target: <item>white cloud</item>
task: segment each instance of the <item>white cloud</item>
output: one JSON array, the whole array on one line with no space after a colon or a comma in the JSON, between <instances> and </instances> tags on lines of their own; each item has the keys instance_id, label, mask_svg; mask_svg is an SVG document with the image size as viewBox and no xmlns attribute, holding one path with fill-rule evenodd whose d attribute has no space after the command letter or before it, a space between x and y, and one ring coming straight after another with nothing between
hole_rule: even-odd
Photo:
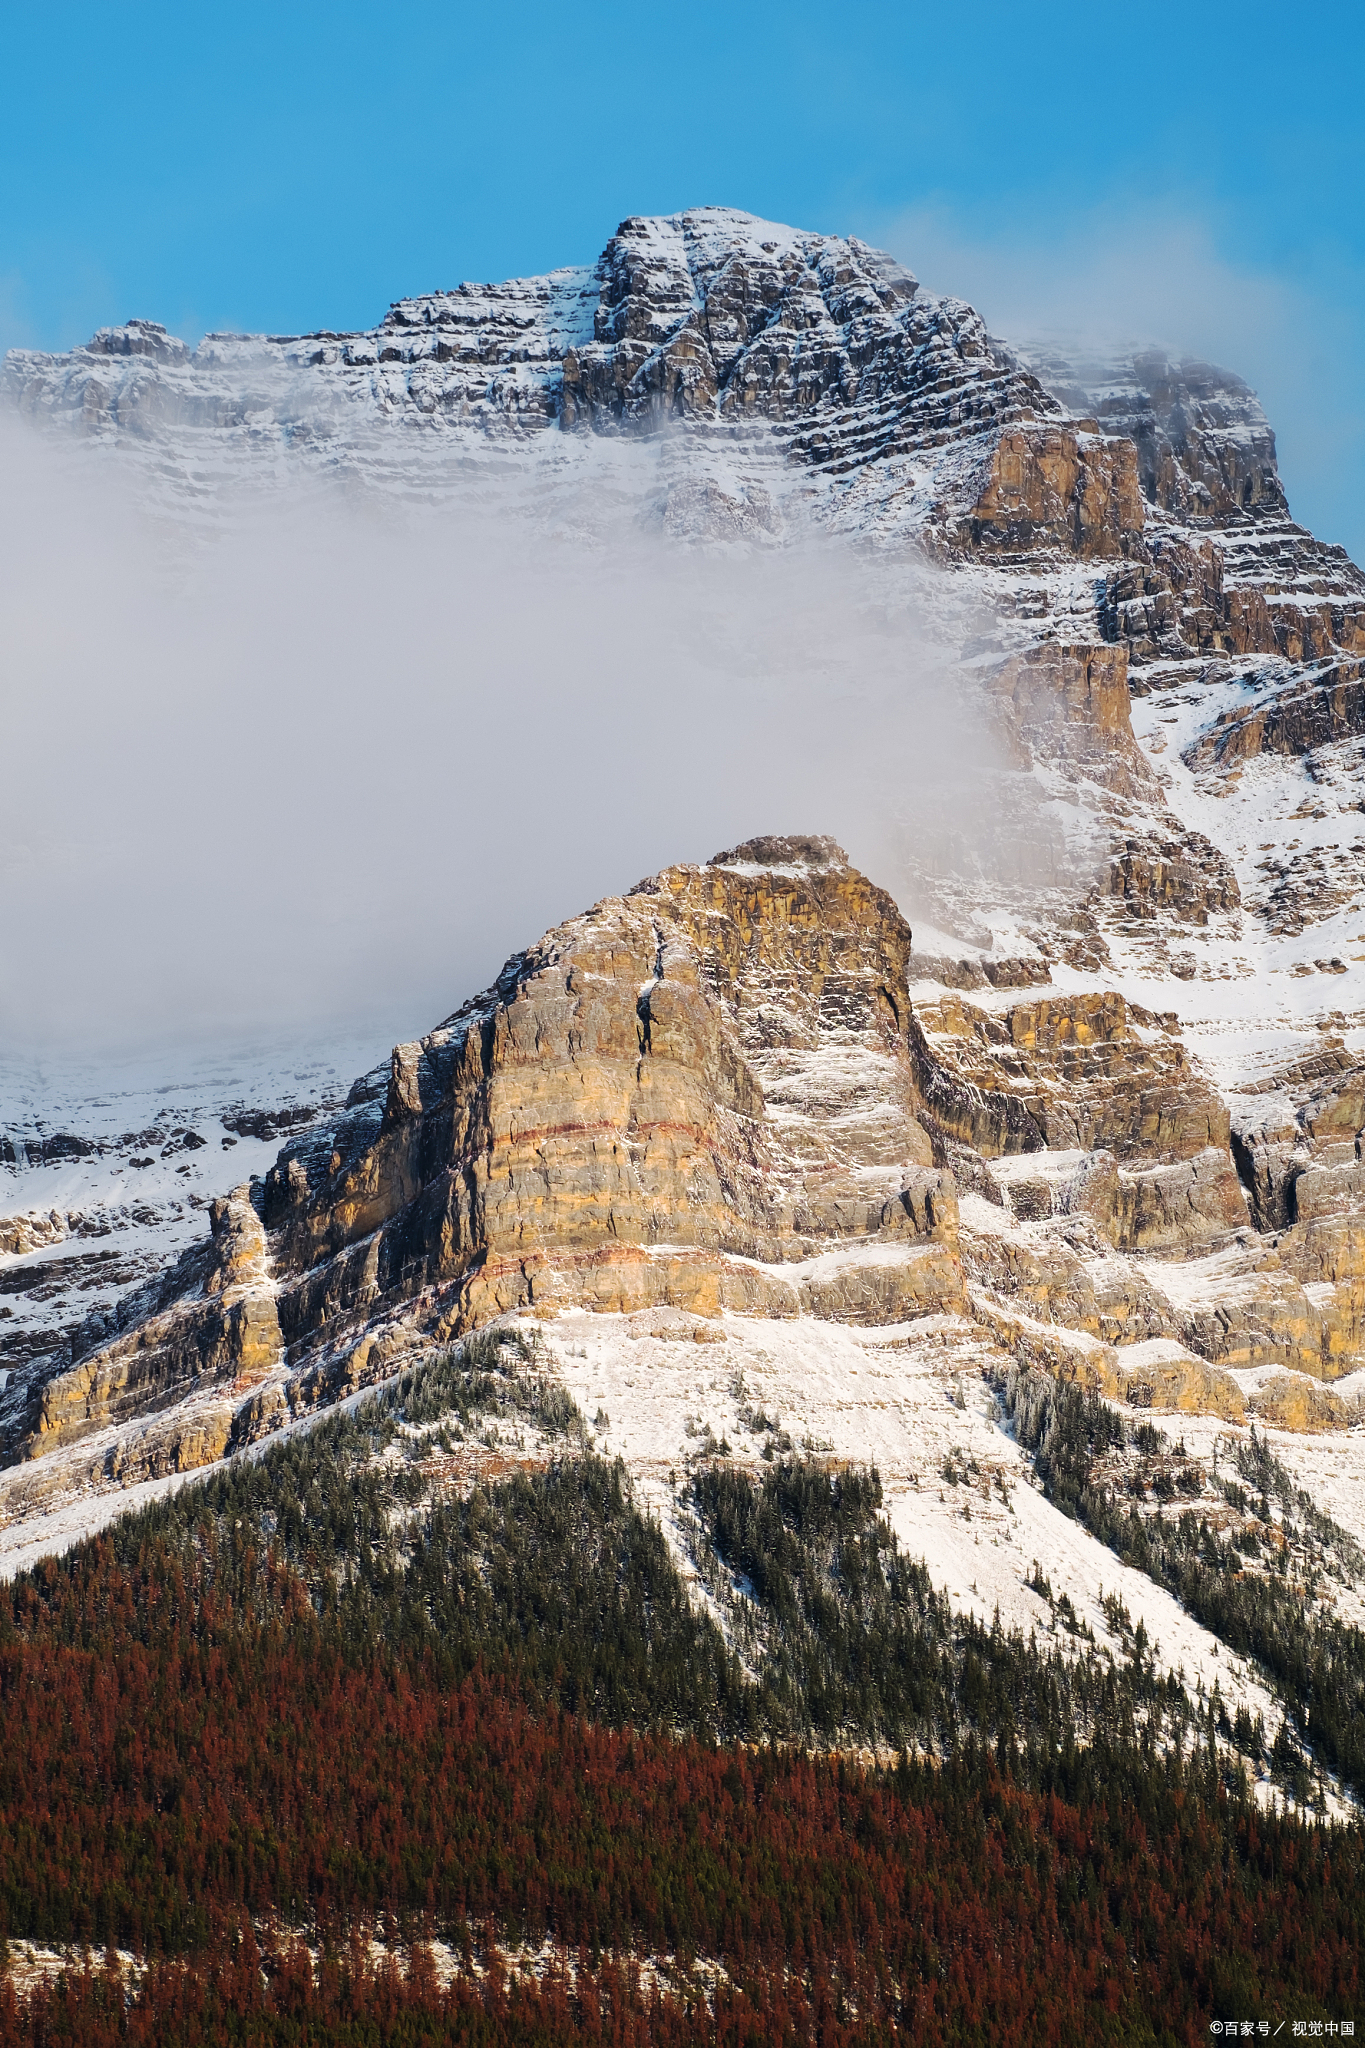
<instances>
[{"instance_id":1,"label":"white cloud","mask_svg":"<svg viewBox=\"0 0 1365 2048\"><path fill-rule=\"evenodd\" d=\"M135 467L11 426L0 449L0 594L5 785L0 833L0 1033L13 1048L59 1042L85 1048L312 1022L373 1025L379 1041L425 1029L486 983L513 947L674 859L700 859L759 831L829 832L888 883L908 820L921 846L947 791L969 789L990 746L951 682L950 654L972 630L950 580L911 565L872 567L835 544L732 556L700 554L640 533L632 493L623 493L620 531L585 547L566 515L554 540L485 498L476 509L387 509L299 488L268 502L227 504L213 539L192 541L137 510ZM970 830L970 812L953 801L953 830Z\"/></svg>"}]
</instances>

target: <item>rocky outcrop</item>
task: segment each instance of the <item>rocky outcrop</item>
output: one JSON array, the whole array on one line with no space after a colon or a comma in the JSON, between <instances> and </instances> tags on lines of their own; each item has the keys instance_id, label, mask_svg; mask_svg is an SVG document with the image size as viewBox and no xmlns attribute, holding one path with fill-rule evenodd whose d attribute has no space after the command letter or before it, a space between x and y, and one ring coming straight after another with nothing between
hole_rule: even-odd
<instances>
[{"instance_id":1,"label":"rocky outcrop","mask_svg":"<svg viewBox=\"0 0 1365 2048\"><path fill-rule=\"evenodd\" d=\"M997 1314L1023 1312L1056 1331L1082 1333L1109 1346L1130 1345L1161 1337L1175 1339L1179 1317L1168 1299L1138 1265L1115 1256L1109 1242L1080 1212L1037 1230L991 1233L963 1233L962 1250L966 1270Z\"/></svg>"},{"instance_id":2,"label":"rocky outcrop","mask_svg":"<svg viewBox=\"0 0 1365 2048\"><path fill-rule=\"evenodd\" d=\"M19 1255L64 1241L68 1233L67 1219L56 1209L36 1212L0 1219L0 1254Z\"/></svg>"},{"instance_id":3,"label":"rocky outcrop","mask_svg":"<svg viewBox=\"0 0 1365 2048\"><path fill-rule=\"evenodd\" d=\"M1023 1220L1065 1216L1088 1216L1115 1250L1170 1253L1217 1241L1246 1226L1248 1204L1227 1149L1211 1145L1187 1161L1136 1169L1123 1169L1112 1151L1103 1149L1083 1154L1077 1164L1065 1153L1061 1172L1009 1176L1008 1191L1012 1213ZM1051 1153L1041 1163L1051 1164Z\"/></svg>"},{"instance_id":4,"label":"rocky outcrop","mask_svg":"<svg viewBox=\"0 0 1365 2048\"><path fill-rule=\"evenodd\" d=\"M1186 754L1191 766L1236 767L1265 753L1297 756L1365 732L1365 662L1334 660L1308 673L1285 675L1278 688L1258 692L1250 701L1222 715Z\"/></svg>"},{"instance_id":5,"label":"rocky outcrop","mask_svg":"<svg viewBox=\"0 0 1365 2048\"><path fill-rule=\"evenodd\" d=\"M1365 1088L1346 1056L1323 1054L1305 1080L1287 1145L1295 1170L1244 1127L1237 1152L1259 1223L1280 1203L1274 1243L1256 1236L1229 1143L1229 1112L1182 1044L1173 1017L1140 1010L1113 989L1065 990L1041 980L1041 958L956 962L966 990L928 983L898 908L827 839L768 837L650 878L553 931L509 962L493 987L356 1083L342 1111L288 1139L264 1183L240 1187L211 1206L211 1236L144 1299L140 1316L46 1384L20 1449L29 1459L112 1430L101 1471L121 1480L185 1470L385 1376L405 1356L514 1311L666 1312L702 1323L726 1312L884 1324L966 1316L1034 1362L1087 1373L1116 1400L1237 1416L1245 1404L1228 1372L1271 1365L1321 1381L1347 1370L1365 1340L1365 1227L1354 1135ZM1175 1345L1135 1379L1114 1347ZM1028 665L1014 700L1028 707L1046 669ZM1158 1260L1186 1262L1180 1287L1164 1287ZM1283 1413L1334 1413L1301 1393ZM959 1185L977 1204L965 1226Z\"/></svg>"},{"instance_id":6,"label":"rocky outcrop","mask_svg":"<svg viewBox=\"0 0 1365 2048\"><path fill-rule=\"evenodd\" d=\"M1252 1398L1251 1406L1262 1422L1271 1426L1300 1432L1315 1433L1347 1427L1353 1418L1342 1400L1329 1389L1301 1376L1285 1374L1263 1384Z\"/></svg>"},{"instance_id":7,"label":"rocky outcrop","mask_svg":"<svg viewBox=\"0 0 1365 2048\"><path fill-rule=\"evenodd\" d=\"M910 1295L954 1296L954 1204L920 1124L906 1043L909 931L888 898L855 873L828 842L754 841L701 868L670 870L558 931L509 964L496 988L421 1043L396 1049L381 1126L369 1150L315 1183L288 1151L265 1188L265 1211L283 1268L302 1274L284 1290L280 1314L291 1345L306 1343L359 1308L433 1289L432 1313L452 1330L507 1308L574 1297L617 1308L669 1305L704 1312L770 1300L795 1313L799 1300L777 1268L819 1257L831 1242L918 1238L939 1248L930 1260L901 1259Z\"/></svg>"},{"instance_id":8,"label":"rocky outcrop","mask_svg":"<svg viewBox=\"0 0 1365 2048\"><path fill-rule=\"evenodd\" d=\"M1192 1159L1210 1148L1227 1157L1229 1112L1191 1061L1177 1035L1153 1014L1131 1008L1117 990L1047 997L990 1011L953 994L917 1007L915 1039L923 1094L933 1114L955 1137L989 1157L1041 1149L1112 1152L1118 1159L1152 1165Z\"/></svg>"},{"instance_id":9,"label":"rocky outcrop","mask_svg":"<svg viewBox=\"0 0 1365 2048\"><path fill-rule=\"evenodd\" d=\"M1032 377L998 358L971 308L921 294L915 279L892 259L856 240L797 233L719 209L702 209L661 220L636 217L624 221L598 261L591 333L564 351L556 417L564 430L649 432L667 424L772 422L790 453L810 464L846 463L930 443L935 435L977 431L1052 407ZM429 302L391 312L384 331L397 336L410 316L420 332L445 311Z\"/></svg>"},{"instance_id":10,"label":"rocky outcrop","mask_svg":"<svg viewBox=\"0 0 1365 2048\"><path fill-rule=\"evenodd\" d=\"M161 1298L133 1328L49 1380L39 1391L36 1411L19 1446L20 1455L35 1456L177 1402L207 1386L220 1386L240 1395L280 1363L281 1337L265 1233L251 1203L249 1188L241 1187L212 1206L212 1235L207 1245L190 1254L157 1293ZM172 1426L161 1432L158 1470L181 1469L173 1460L187 1455L184 1445L212 1440L215 1431L196 1421L187 1439Z\"/></svg>"},{"instance_id":11,"label":"rocky outcrop","mask_svg":"<svg viewBox=\"0 0 1365 2048\"><path fill-rule=\"evenodd\" d=\"M1051 776L1078 786L1088 784L1118 799L1109 857L1096 892L1128 918L1172 920L1204 926L1211 915L1239 908L1240 892L1233 866L1203 834L1185 827L1167 810L1159 784L1132 731L1128 648L1050 638L1006 660L989 679L989 704L1013 765L1027 771L1040 762Z\"/></svg>"},{"instance_id":12,"label":"rocky outcrop","mask_svg":"<svg viewBox=\"0 0 1365 2048\"><path fill-rule=\"evenodd\" d=\"M1318 1380L1332 1380L1351 1370L1361 1348L1363 1291L1346 1270L1355 1255L1352 1249L1344 1260L1332 1255L1341 1248L1319 1240L1289 1251L1251 1247L1208 1274L1206 1289L1187 1288L1178 1323L1181 1339L1190 1349L1211 1362L1236 1370L1256 1370L1274 1364Z\"/></svg>"},{"instance_id":13,"label":"rocky outcrop","mask_svg":"<svg viewBox=\"0 0 1365 2048\"><path fill-rule=\"evenodd\" d=\"M1256 546L1172 533L1154 535L1146 546L1129 550L1130 559L1107 575L1099 601L1099 620L1107 638L1126 643L1136 661L1204 655L1275 655L1296 663L1365 651L1365 584L1342 550L1326 547L1305 530L1288 522L1272 536L1258 536ZM1265 553L1288 557L1281 571L1260 559Z\"/></svg>"},{"instance_id":14,"label":"rocky outcrop","mask_svg":"<svg viewBox=\"0 0 1365 2048\"><path fill-rule=\"evenodd\" d=\"M1138 660L1213 654L1282 656L1295 663L1340 653L1365 652L1365 578L1340 548L1325 545L1291 520L1278 472L1274 434L1254 393L1236 374L1193 358L1176 363L1160 351L1146 350L1100 362L1067 361L1055 352L1039 351L1026 359L1050 393L1072 414L1087 415L1105 436L1122 437L1132 448L1141 498L1158 513L1140 543L1108 550L1126 559L1106 577L1099 608L1105 637L1126 642Z\"/></svg>"},{"instance_id":15,"label":"rocky outcrop","mask_svg":"<svg viewBox=\"0 0 1365 2048\"><path fill-rule=\"evenodd\" d=\"M1103 560L1126 555L1143 531L1145 514L1133 444L1129 440L1105 437L1069 424L1028 423L1006 428L994 442L983 489L953 534L959 549L1004 561L1052 550L1086 560Z\"/></svg>"},{"instance_id":16,"label":"rocky outcrop","mask_svg":"<svg viewBox=\"0 0 1365 2048\"><path fill-rule=\"evenodd\" d=\"M28 1450L43 1450L216 1377L247 1399L237 1434L268 1425L291 1399L276 1386L248 1393L284 1360L295 1398L325 1398L381 1369L398 1345L455 1334L508 1309L573 1304L626 1312L660 1305L710 1317L725 1309L882 1322L963 1306L955 1188L920 1120L905 982L911 933L892 902L825 840L767 839L736 847L705 866L669 869L554 932L509 963L497 985L423 1040L394 1049L381 1107L367 1078L336 1125L286 1145L255 1206L245 1188L213 1206L213 1235L194 1291L48 1385Z\"/></svg>"},{"instance_id":17,"label":"rocky outcrop","mask_svg":"<svg viewBox=\"0 0 1365 2048\"><path fill-rule=\"evenodd\" d=\"M1163 1354L1139 1364L1117 1359L1112 1369L1103 1371L1098 1378L1098 1390L1131 1408L1175 1413L1214 1415L1235 1423L1245 1420L1247 1401L1236 1381L1230 1375L1189 1354L1182 1355L1172 1346Z\"/></svg>"},{"instance_id":18,"label":"rocky outcrop","mask_svg":"<svg viewBox=\"0 0 1365 2048\"><path fill-rule=\"evenodd\" d=\"M1355 1064L1339 1038L1332 1037L1313 1060L1276 1075L1281 1090L1298 1099L1292 1110L1265 1117L1252 1096L1239 1109L1231 1143L1257 1228L1268 1233L1282 1232L1297 1224L1360 1213L1365 1206L1365 1168L1360 1155L1365 1132L1365 1069Z\"/></svg>"},{"instance_id":19,"label":"rocky outcrop","mask_svg":"<svg viewBox=\"0 0 1365 2048\"><path fill-rule=\"evenodd\" d=\"M1031 768L1035 752L1078 777L1083 776L1120 796L1154 798L1156 783L1132 733L1127 649L1050 640L1025 650L1002 664L990 681L991 702L1015 763Z\"/></svg>"},{"instance_id":20,"label":"rocky outcrop","mask_svg":"<svg viewBox=\"0 0 1365 2048\"><path fill-rule=\"evenodd\" d=\"M1232 863L1201 833L1188 829L1173 833L1151 829L1141 832L1126 832L1116 839L1104 883L1104 892L1126 918L1163 919L1205 927L1211 916L1240 908L1240 890Z\"/></svg>"},{"instance_id":21,"label":"rocky outcrop","mask_svg":"<svg viewBox=\"0 0 1365 2048\"><path fill-rule=\"evenodd\" d=\"M228 1448L234 1427L234 1409L229 1401L197 1402L142 1429L127 1432L115 1440L103 1460L102 1475L126 1485L197 1469L222 1457Z\"/></svg>"},{"instance_id":22,"label":"rocky outcrop","mask_svg":"<svg viewBox=\"0 0 1365 2048\"><path fill-rule=\"evenodd\" d=\"M1176 362L1161 351L1149 349L1099 362L1069 361L1056 352L1038 352L1029 359L1044 385L1072 412L1092 415L1107 433L1124 436L1133 443L1143 496L1175 519L1229 521L1264 512L1284 516L1285 502L1276 462L1275 437L1254 392L1235 374L1192 357Z\"/></svg>"}]
</instances>

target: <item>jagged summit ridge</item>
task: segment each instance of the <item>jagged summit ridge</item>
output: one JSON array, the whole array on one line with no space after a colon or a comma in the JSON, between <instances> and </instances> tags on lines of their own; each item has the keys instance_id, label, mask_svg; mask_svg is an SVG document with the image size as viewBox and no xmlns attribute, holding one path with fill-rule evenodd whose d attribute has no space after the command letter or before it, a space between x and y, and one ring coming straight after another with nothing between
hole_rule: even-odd
<instances>
[{"instance_id":1,"label":"jagged summit ridge","mask_svg":"<svg viewBox=\"0 0 1365 2048\"><path fill-rule=\"evenodd\" d=\"M807 232L714 206L622 222L595 265L401 298L373 330L293 336L210 335L194 351L148 319L105 330L65 356L14 350L4 363L3 392L21 414L142 453L156 491L178 493L202 516L216 478L275 475L274 465L358 478L381 489L446 493L468 485L470 462L542 479L547 455L565 476L596 447L660 444L666 474L632 472L624 493L677 538L768 542L817 524L883 543L912 542L939 560L986 570L1006 608L1059 613L1144 660L1275 654L1300 662L1365 650L1365 582L1339 549L1323 547L1288 517L1271 432L1255 396L1234 374L1148 350L1097 363L1007 347L962 300L930 294L898 262L855 238Z\"/></svg>"},{"instance_id":2,"label":"jagged summit ridge","mask_svg":"<svg viewBox=\"0 0 1365 2048\"><path fill-rule=\"evenodd\" d=\"M24 412L74 421L89 431L151 435L174 430L274 433L287 442L337 432L340 407L358 424L379 422L519 436L547 426L647 433L666 422L784 427L795 453L814 463L831 456L831 442L790 433L814 414L861 410L865 432L881 414L880 438L909 442L1056 408L1030 374L996 357L977 314L960 301L934 299L893 259L855 239L800 232L722 207L623 222L595 266L492 285L467 285L397 301L378 328L363 333L286 336L209 335L194 352L148 320L101 332L63 358L16 350L6 362L6 389Z\"/></svg>"}]
</instances>

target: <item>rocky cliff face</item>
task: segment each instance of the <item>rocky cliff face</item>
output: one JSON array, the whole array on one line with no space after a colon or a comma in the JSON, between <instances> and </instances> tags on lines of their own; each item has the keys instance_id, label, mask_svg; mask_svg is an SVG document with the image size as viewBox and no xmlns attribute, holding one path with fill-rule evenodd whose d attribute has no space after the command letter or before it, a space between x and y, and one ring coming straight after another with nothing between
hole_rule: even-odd
<instances>
[{"instance_id":1,"label":"rocky cliff face","mask_svg":"<svg viewBox=\"0 0 1365 2048\"><path fill-rule=\"evenodd\" d=\"M31 1454L120 1420L131 1402L170 1398L207 1379L240 1397L238 1437L369 1376L420 1338L449 1337L509 1310L570 1305L624 1313L661 1305L711 1317L725 1308L785 1317L802 1313L881 1323L965 1306L954 1184L920 1121L905 981L911 934L890 898L855 872L831 841L754 841L700 868L671 869L554 932L509 963L497 985L419 1043L395 1048L384 1092L362 1081L343 1120L286 1147L253 1203L245 1189L215 1207L207 1263L185 1266L182 1293L136 1330L48 1384L27 1450Z\"/></svg>"},{"instance_id":2,"label":"rocky cliff face","mask_svg":"<svg viewBox=\"0 0 1365 2048\"><path fill-rule=\"evenodd\" d=\"M671 868L570 922L511 960L493 988L356 1084L343 1113L285 1145L268 1176L213 1205L210 1240L190 1251L134 1326L47 1383L17 1450L28 1459L113 1429L103 1470L126 1477L209 1458L391 1371L397 1360L508 1313L797 1317L886 1327L945 1319L1026 1344L1060 1370L1079 1370L1072 1334L1100 1342L1080 1363L1112 1391L1127 1386L1115 1346L1174 1338L1187 1363L1162 1367L1180 1405L1244 1414L1249 1394L1226 1372L1284 1365L1321 1380L1351 1369L1361 1344L1364 1176L1355 1162L1354 1128L1365 1121L1358 1071L1336 1072L1292 1130L1238 1138L1241 1179L1230 1146L1230 1112L1181 1041L1174 1020L1134 1008L1118 993L1027 987L1027 961L966 994L913 982L911 933L895 904L826 839L755 839L697 867ZM133 1449L125 1424L178 1405L184 1412L141 1430ZM1178 1287L1133 1254L1180 1261Z\"/></svg>"},{"instance_id":3,"label":"rocky cliff face","mask_svg":"<svg viewBox=\"0 0 1365 2048\"><path fill-rule=\"evenodd\" d=\"M1291 521L1276 467L1274 436L1252 391L1231 372L1149 351L1100 365L1016 350L992 337L970 305L926 292L903 266L856 239L795 230L720 207L623 221L594 266L493 285L465 285L398 301L375 330L294 337L210 335L195 351L147 319L103 331L65 357L14 350L5 362L4 392L24 414L87 432L248 466L283 451L311 466L350 468L381 482L453 449L534 443L541 433L638 437L681 429L702 443L792 464L803 500L826 518L871 532L916 534L947 555L1012 561L1037 555L1135 564L1108 577L1101 601L1107 627L1144 650L1155 636L1197 650L1245 642L1247 652L1283 652L1303 610L1308 647L1357 649L1365 584L1340 549L1325 548ZM713 494L709 523L719 531L744 512L743 492Z\"/></svg>"},{"instance_id":4,"label":"rocky cliff face","mask_svg":"<svg viewBox=\"0 0 1365 2048\"><path fill-rule=\"evenodd\" d=\"M671 424L744 431L760 426L802 461L860 460L1060 410L1031 373L994 350L978 316L961 301L932 299L891 259L856 240L799 232L714 207L662 219L623 221L594 268L402 299L369 334L290 337L210 336L195 352L146 320L103 331L65 359L16 351L8 360L7 387L28 413L71 417L93 432L234 431L248 420L288 442L323 414L347 408L356 424L385 417L394 425L513 438L544 429L645 435Z\"/></svg>"},{"instance_id":5,"label":"rocky cliff face","mask_svg":"<svg viewBox=\"0 0 1365 2048\"><path fill-rule=\"evenodd\" d=\"M657 471L616 485L675 538L769 543L815 526L920 548L932 559L972 571L1002 613L1031 621L1035 636L1120 646L1132 657L1135 690L1172 686L1171 663L1285 697L1283 728L1302 736L1351 731L1365 653L1365 579L1339 548L1325 547L1291 520L1276 467L1274 436L1254 395L1232 372L1148 350L1102 364L1016 350L990 336L971 306L928 293L895 261L855 239L805 232L706 207L666 218L623 221L594 266L400 299L373 331L288 337L212 335L194 351L148 320L102 331L65 357L14 350L3 368L3 393L22 414L142 453L157 489L197 518L212 480L266 473L280 461L404 492L461 489L481 466L495 465L504 491L521 475L533 509L587 475L590 450L654 438L665 452Z\"/></svg>"},{"instance_id":6,"label":"rocky cliff face","mask_svg":"<svg viewBox=\"0 0 1365 2048\"><path fill-rule=\"evenodd\" d=\"M1070 413L1092 416L1105 432L1121 435L1133 444L1143 495L1153 506L1179 519L1207 518L1224 525L1265 515L1286 520L1288 508L1278 474L1274 434L1254 392L1235 374L1190 357L1176 363L1159 350L1147 350L1106 362L1071 361L1056 351L1030 353L1028 361L1042 383Z\"/></svg>"}]
</instances>

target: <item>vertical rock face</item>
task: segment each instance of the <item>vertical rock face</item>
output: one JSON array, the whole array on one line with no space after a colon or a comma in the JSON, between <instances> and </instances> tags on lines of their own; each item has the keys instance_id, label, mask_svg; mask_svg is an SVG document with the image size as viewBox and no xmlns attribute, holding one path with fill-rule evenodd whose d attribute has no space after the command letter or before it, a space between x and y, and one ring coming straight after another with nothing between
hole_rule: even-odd
<instances>
[{"instance_id":1,"label":"vertical rock face","mask_svg":"<svg viewBox=\"0 0 1365 2048\"><path fill-rule=\"evenodd\" d=\"M1365 580L1341 549L1321 543L1292 521L1278 472L1274 434L1254 392L1234 373L1191 358L1176 362L1150 348L1100 363L1073 362L1044 350L1027 358L1051 395L1070 411L1088 415L1105 436L1118 436L1132 449L1140 497L1158 514L1142 542L1107 549L1128 559L1109 572L1099 607L1104 630L1144 660L1201 654L1278 655L1294 662L1365 651Z\"/></svg>"},{"instance_id":2,"label":"vertical rock face","mask_svg":"<svg viewBox=\"0 0 1365 2048\"><path fill-rule=\"evenodd\" d=\"M1074 776L1081 775L1123 796L1155 797L1156 783L1132 733L1127 649L1059 640L1039 644L1004 662L991 681L992 695L1004 717L1013 756L1022 766L1030 765L1035 752Z\"/></svg>"},{"instance_id":3,"label":"vertical rock face","mask_svg":"<svg viewBox=\"0 0 1365 2048\"><path fill-rule=\"evenodd\" d=\"M923 1086L933 1112L961 1139L989 1158L1036 1150L1109 1152L1125 1163L1167 1164L1189 1160L1213 1147L1229 1166L1229 1112L1188 1057L1176 1034L1162 1029L1155 1015L1133 1008L1115 991L1048 996L989 1011L955 994L917 1005L916 1030L924 1049Z\"/></svg>"},{"instance_id":4,"label":"vertical rock face","mask_svg":"<svg viewBox=\"0 0 1365 2048\"><path fill-rule=\"evenodd\" d=\"M240 1395L281 1368L298 1398L319 1399L422 1337L454 1334L506 1309L570 1303L619 1310L668 1305L711 1316L726 1307L884 1322L964 1304L954 1185L920 1120L905 983L911 933L890 897L853 869L831 840L755 839L700 867L671 868L563 926L511 961L495 986L421 1041L395 1048L383 1094L367 1076L339 1124L285 1147L261 1194L261 1221L244 1189L214 1207L212 1239L184 1294L141 1328L49 1384L31 1454L117 1419L134 1397L149 1406L227 1371ZM278 1412L269 1388L243 1403L247 1431Z\"/></svg>"},{"instance_id":5,"label":"vertical rock face","mask_svg":"<svg viewBox=\"0 0 1365 2048\"><path fill-rule=\"evenodd\" d=\"M1082 431L1069 424L1012 426L1001 433L991 458L985 487L955 536L961 549L1012 560L1050 549L1086 560L1121 557L1137 550L1146 520L1133 442Z\"/></svg>"},{"instance_id":6,"label":"vertical rock face","mask_svg":"<svg viewBox=\"0 0 1365 2048\"><path fill-rule=\"evenodd\" d=\"M162 1304L135 1327L46 1384L24 1451L32 1456L169 1405L197 1387L219 1385L240 1397L280 1363L282 1346L267 1242L245 1185L212 1204L210 1241L186 1254L162 1291ZM160 1444L161 1470L177 1469L177 1438L171 1430ZM226 1442L228 1422L205 1438L202 1416L189 1425L194 1440Z\"/></svg>"},{"instance_id":7,"label":"vertical rock face","mask_svg":"<svg viewBox=\"0 0 1365 2048\"><path fill-rule=\"evenodd\" d=\"M266 1184L265 1211L282 1269L303 1275L285 1289L280 1310L291 1343L307 1343L356 1309L432 1290L432 1313L452 1328L505 1308L569 1296L616 1308L666 1302L712 1312L724 1301L798 1306L795 1284L763 1269L803 1262L834 1240L919 1238L942 1249L923 1285L954 1295L952 1185L932 1173L932 1146L914 1117L915 1089L906 1050L908 929L892 903L824 840L753 841L700 868L673 868L552 933L507 968L496 987L418 1044L396 1049L382 1120L372 1142L353 1163L288 1151Z\"/></svg>"}]
</instances>

